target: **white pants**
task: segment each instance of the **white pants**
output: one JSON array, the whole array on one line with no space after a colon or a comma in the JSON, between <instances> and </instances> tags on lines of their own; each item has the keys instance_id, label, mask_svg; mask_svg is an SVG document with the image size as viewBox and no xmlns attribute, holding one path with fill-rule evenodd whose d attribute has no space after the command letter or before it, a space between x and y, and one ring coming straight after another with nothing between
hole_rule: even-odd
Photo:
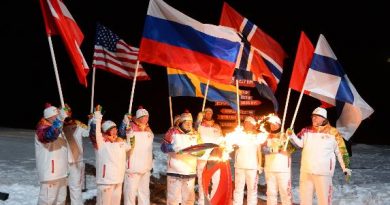
<instances>
[{"instance_id":1,"label":"white pants","mask_svg":"<svg viewBox=\"0 0 390 205\"><path fill-rule=\"evenodd\" d=\"M202 179L202 174L207 162L206 160L198 160L197 163L197 175L198 181L197 179L198 185L198 205L204 205L204 193ZM213 175L211 179L212 184L210 196L210 200L213 197L218 187L219 182L220 178L220 169L213 174Z\"/></svg>"},{"instance_id":2,"label":"white pants","mask_svg":"<svg viewBox=\"0 0 390 205\"><path fill-rule=\"evenodd\" d=\"M69 163L69 169L68 184L70 193L71 205L83 205L82 193L82 189L84 181L84 174L85 166L83 162L77 162L73 163Z\"/></svg>"},{"instance_id":3,"label":"white pants","mask_svg":"<svg viewBox=\"0 0 390 205\"><path fill-rule=\"evenodd\" d=\"M300 204L303 205L312 205L313 194L314 188L318 199L318 205L331 205L332 203L332 194L333 190L332 181L332 176L326 175L318 175L306 173L300 173L300 183L299 187L300 197Z\"/></svg>"},{"instance_id":4,"label":"white pants","mask_svg":"<svg viewBox=\"0 0 390 205\"><path fill-rule=\"evenodd\" d=\"M66 191L67 184L66 178L45 182L41 182L40 186L40 190L38 202L37 204L40 205L65 205L67 190Z\"/></svg>"},{"instance_id":5,"label":"white pants","mask_svg":"<svg viewBox=\"0 0 390 205\"><path fill-rule=\"evenodd\" d=\"M102 184L98 184L97 187L97 196L96 205L120 205L122 192L122 183L118 184L108 184L110 185Z\"/></svg>"},{"instance_id":6,"label":"white pants","mask_svg":"<svg viewBox=\"0 0 390 205\"><path fill-rule=\"evenodd\" d=\"M279 191L281 197L282 205L290 205L292 204L291 183L291 172L265 172L265 176L267 187L267 205L276 205L278 204L277 200L278 194Z\"/></svg>"},{"instance_id":7,"label":"white pants","mask_svg":"<svg viewBox=\"0 0 390 205\"><path fill-rule=\"evenodd\" d=\"M257 170L255 169L243 169L235 168L235 177L234 179L235 183L235 187L233 195L233 205L241 205L243 204L244 192L245 184L247 188L247 205L257 205L257 197L258 179Z\"/></svg>"},{"instance_id":8,"label":"white pants","mask_svg":"<svg viewBox=\"0 0 390 205\"><path fill-rule=\"evenodd\" d=\"M136 205L136 198L138 194L138 205L149 205L150 203L150 192L149 185L151 173L150 171L147 172L142 174L136 173L127 173L125 174L124 185L124 205Z\"/></svg>"},{"instance_id":9,"label":"white pants","mask_svg":"<svg viewBox=\"0 0 390 205\"><path fill-rule=\"evenodd\" d=\"M167 176L167 205L179 205L180 202L181 204L182 205L194 205L195 201L195 190L194 192L195 184L195 177L189 178L182 178L170 176Z\"/></svg>"}]
</instances>

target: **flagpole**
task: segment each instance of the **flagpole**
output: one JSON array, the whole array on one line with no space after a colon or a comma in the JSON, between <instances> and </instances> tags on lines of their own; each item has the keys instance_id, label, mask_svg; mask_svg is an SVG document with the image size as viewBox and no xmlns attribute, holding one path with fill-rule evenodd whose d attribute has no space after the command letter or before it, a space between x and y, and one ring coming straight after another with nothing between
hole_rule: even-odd
<instances>
[{"instance_id":1,"label":"flagpole","mask_svg":"<svg viewBox=\"0 0 390 205\"><path fill-rule=\"evenodd\" d=\"M301 103L302 98L304 93L306 80L305 81L301 91L297 105L295 109L295 110L292 121L290 127L290 129L294 129L293 128L297 114L298 111ZM285 143L284 148L283 150L285 151L287 150L287 146L289 142L289 138L291 137L287 136L287 139Z\"/></svg>"},{"instance_id":2,"label":"flagpole","mask_svg":"<svg viewBox=\"0 0 390 205\"><path fill-rule=\"evenodd\" d=\"M65 107L62 91L61 85L58 72L56 60L52 43L51 37L49 36L48 35L48 39L50 50L52 60L55 74L56 80L57 85L59 94L60 96L61 107Z\"/></svg>"},{"instance_id":3,"label":"flagpole","mask_svg":"<svg viewBox=\"0 0 390 205\"><path fill-rule=\"evenodd\" d=\"M171 127L175 126L174 125L173 122L173 118L172 103L172 98L173 97L169 96L169 100L170 114Z\"/></svg>"},{"instance_id":4,"label":"flagpole","mask_svg":"<svg viewBox=\"0 0 390 205\"><path fill-rule=\"evenodd\" d=\"M95 81L95 77L96 69L97 68L93 67L92 83L91 90L91 102L90 113L93 113L94 101L94 93Z\"/></svg>"},{"instance_id":5,"label":"flagpole","mask_svg":"<svg viewBox=\"0 0 390 205\"><path fill-rule=\"evenodd\" d=\"M236 85L236 89L237 105L237 111L238 123L238 127L242 126L239 124L241 124L240 119L240 108L239 93L239 84L237 78L235 81Z\"/></svg>"},{"instance_id":6,"label":"flagpole","mask_svg":"<svg viewBox=\"0 0 390 205\"><path fill-rule=\"evenodd\" d=\"M283 115L282 123L281 128L281 132L284 132L285 120L288 106L289 102L290 95L291 91L291 87L290 89L289 87L286 99L286 102Z\"/></svg>"},{"instance_id":7,"label":"flagpole","mask_svg":"<svg viewBox=\"0 0 390 205\"><path fill-rule=\"evenodd\" d=\"M130 100L129 108L128 113L131 114L133 100L135 87L138 73L139 61L140 60L137 60L135 72L133 80L131 95Z\"/></svg>"},{"instance_id":8,"label":"flagpole","mask_svg":"<svg viewBox=\"0 0 390 205\"><path fill-rule=\"evenodd\" d=\"M204 111L207 98L208 92L210 81L210 79L208 79L205 92L203 103L202 108L202 113Z\"/></svg>"}]
</instances>

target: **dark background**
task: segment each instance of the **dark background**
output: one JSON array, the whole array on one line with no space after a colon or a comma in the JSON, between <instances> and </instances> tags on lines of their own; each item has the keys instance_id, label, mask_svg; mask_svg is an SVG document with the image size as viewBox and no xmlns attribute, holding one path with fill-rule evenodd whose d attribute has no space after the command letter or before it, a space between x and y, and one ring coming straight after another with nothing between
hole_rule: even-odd
<instances>
[{"instance_id":1,"label":"dark background","mask_svg":"<svg viewBox=\"0 0 390 205\"><path fill-rule=\"evenodd\" d=\"M390 144L390 137L386 127L388 122L387 117L390 113L385 99L389 93L388 76L390 52L390 34L389 27L390 13L384 5L371 1L360 3L341 4L336 1L287 2L278 0L272 1L226 0L232 7L279 42L288 54L288 58L285 62L283 75L277 91L276 96L280 104L279 116L282 116L290 77L300 33L303 29L315 46L320 34L324 35L351 81L362 97L375 111L369 119L364 120L352 138L351 142L374 144ZM48 42L45 31L44 24L38 0L21 2L22 1L2 1L2 45L2 60L0 84L1 98L0 127L8 127L34 129L43 112L45 101L59 107L60 103ZM148 1L111 0L107 1L77 0L64 0L65 4L84 33L85 38L81 48L88 64L91 68L92 61L96 22L100 22L117 34L129 44L138 47L141 39ZM140 105L149 110L151 126L155 133L164 133L170 125L167 80L165 68L149 64L143 63L147 73L151 76L152 81L137 81L133 110ZM52 37L65 102L72 107L75 117L85 122L90 109L92 69L88 77L89 87L85 88L78 82L73 68L59 36ZM101 70L96 70L95 103L101 104L106 111L105 118L118 122L127 111L129 105L132 82ZM167 3L187 15L203 23L218 24L223 2L219 0L166 0ZM310 112L319 105L319 101L304 95L294 128L299 131L303 126L310 124ZM173 114L181 113L185 108L189 108L194 115L201 110L202 99L176 96L173 100ZM299 94L292 90L286 124L290 123ZM270 103L263 98L263 105L257 108L265 112L271 112ZM330 108L328 112L331 123L335 124L335 108Z\"/></svg>"}]
</instances>

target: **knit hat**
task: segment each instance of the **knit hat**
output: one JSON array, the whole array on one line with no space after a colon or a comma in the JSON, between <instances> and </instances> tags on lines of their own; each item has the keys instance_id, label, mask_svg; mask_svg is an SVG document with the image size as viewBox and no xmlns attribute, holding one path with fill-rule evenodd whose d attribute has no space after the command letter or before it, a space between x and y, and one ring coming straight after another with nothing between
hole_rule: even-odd
<instances>
[{"instance_id":1,"label":"knit hat","mask_svg":"<svg viewBox=\"0 0 390 205\"><path fill-rule=\"evenodd\" d=\"M57 108L48 103L46 103L45 107L43 114L44 112L44 118L47 119L54 116L59 114L59 112Z\"/></svg>"},{"instance_id":2,"label":"knit hat","mask_svg":"<svg viewBox=\"0 0 390 205\"><path fill-rule=\"evenodd\" d=\"M141 106L139 106L138 110L136 112L136 117L137 119L147 115L149 115L148 111Z\"/></svg>"},{"instance_id":3,"label":"knit hat","mask_svg":"<svg viewBox=\"0 0 390 205\"><path fill-rule=\"evenodd\" d=\"M249 116L247 116L244 121L245 123L245 121L249 122L253 125L256 125L256 121L253 117Z\"/></svg>"},{"instance_id":4,"label":"knit hat","mask_svg":"<svg viewBox=\"0 0 390 205\"><path fill-rule=\"evenodd\" d=\"M275 115L271 115L268 119L267 121L270 123L274 124L278 124L281 125L281 121L279 117Z\"/></svg>"},{"instance_id":5,"label":"knit hat","mask_svg":"<svg viewBox=\"0 0 390 205\"><path fill-rule=\"evenodd\" d=\"M176 115L174 118L173 123L175 125L181 120L181 116L180 115Z\"/></svg>"},{"instance_id":6,"label":"knit hat","mask_svg":"<svg viewBox=\"0 0 390 205\"><path fill-rule=\"evenodd\" d=\"M205 114L206 112L210 112L213 113L213 110L209 107L208 107L204 109Z\"/></svg>"},{"instance_id":7,"label":"knit hat","mask_svg":"<svg viewBox=\"0 0 390 205\"><path fill-rule=\"evenodd\" d=\"M321 107L317 107L312 113L312 115L317 115L322 117L326 119L327 119L327 110Z\"/></svg>"},{"instance_id":8,"label":"knit hat","mask_svg":"<svg viewBox=\"0 0 390 205\"><path fill-rule=\"evenodd\" d=\"M193 119L191 113L187 110L185 110L185 112L181 114L180 119L181 122L188 121L193 121Z\"/></svg>"},{"instance_id":9,"label":"knit hat","mask_svg":"<svg viewBox=\"0 0 390 205\"><path fill-rule=\"evenodd\" d=\"M102 130L104 133L111 129L111 128L116 127L116 124L112 121L109 120L105 121L102 125Z\"/></svg>"}]
</instances>

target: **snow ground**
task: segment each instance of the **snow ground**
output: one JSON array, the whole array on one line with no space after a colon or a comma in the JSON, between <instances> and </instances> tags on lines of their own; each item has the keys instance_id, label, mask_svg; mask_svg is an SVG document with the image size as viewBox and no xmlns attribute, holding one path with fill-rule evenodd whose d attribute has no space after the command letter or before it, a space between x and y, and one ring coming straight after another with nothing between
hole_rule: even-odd
<instances>
[{"instance_id":1,"label":"snow ground","mask_svg":"<svg viewBox=\"0 0 390 205\"><path fill-rule=\"evenodd\" d=\"M334 186L334 191L333 204L338 205L350 204L357 205L384 205L390 203L390 146L357 144L352 146L353 154L351 161L352 177L349 183L345 183L344 177L338 164L333 180ZM39 184L35 165L34 142L34 130L29 130L6 128L0 128L0 192L9 193L9 199L5 201L0 201L0 205L35 205L37 201L39 190ZM295 203L299 203L299 196L298 192L299 178L300 151L293 154L292 173L293 199ZM158 177L160 173L165 173L166 169L166 155L161 152L159 148L159 139L157 136L154 145L155 162L153 171L153 175ZM87 192L83 193L83 200L93 198L96 194L96 187L94 177L87 175ZM88 138L84 138L85 155L85 162L94 165L94 155L92 146ZM260 183L264 184L264 175L260 175ZM265 199L265 196L261 195L259 197Z\"/></svg>"}]
</instances>

